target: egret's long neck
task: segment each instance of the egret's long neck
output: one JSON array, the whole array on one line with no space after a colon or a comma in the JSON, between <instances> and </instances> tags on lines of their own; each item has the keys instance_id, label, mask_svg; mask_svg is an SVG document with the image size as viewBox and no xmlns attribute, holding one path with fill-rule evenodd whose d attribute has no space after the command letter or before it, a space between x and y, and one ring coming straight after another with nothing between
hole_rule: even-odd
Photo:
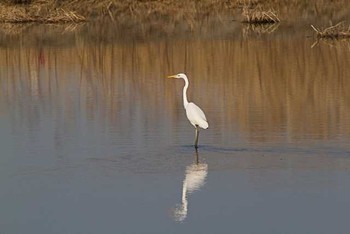
<instances>
[{"instance_id":1,"label":"egret's long neck","mask_svg":"<svg viewBox=\"0 0 350 234\"><path fill-rule=\"evenodd\" d=\"M189 82L186 76L185 78L183 78L185 82L185 85L183 89L183 101L184 107L185 109L188 103L187 96L187 91L189 84Z\"/></svg>"}]
</instances>

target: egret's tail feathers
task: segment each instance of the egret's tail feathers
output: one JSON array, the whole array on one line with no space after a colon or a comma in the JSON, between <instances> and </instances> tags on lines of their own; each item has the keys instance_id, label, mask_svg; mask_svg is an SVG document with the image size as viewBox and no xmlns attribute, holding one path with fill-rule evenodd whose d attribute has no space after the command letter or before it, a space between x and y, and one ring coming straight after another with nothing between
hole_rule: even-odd
<instances>
[{"instance_id":1,"label":"egret's tail feathers","mask_svg":"<svg viewBox=\"0 0 350 234\"><path fill-rule=\"evenodd\" d=\"M209 126L208 122L203 121L199 126L204 129L207 129Z\"/></svg>"}]
</instances>

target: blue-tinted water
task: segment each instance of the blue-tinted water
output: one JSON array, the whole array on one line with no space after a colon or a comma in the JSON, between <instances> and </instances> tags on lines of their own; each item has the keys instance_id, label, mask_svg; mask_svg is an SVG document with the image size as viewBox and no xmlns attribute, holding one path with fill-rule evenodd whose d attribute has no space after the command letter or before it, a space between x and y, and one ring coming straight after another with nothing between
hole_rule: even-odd
<instances>
[{"instance_id":1,"label":"blue-tinted water","mask_svg":"<svg viewBox=\"0 0 350 234\"><path fill-rule=\"evenodd\" d=\"M276 34L247 38L243 37L192 39L136 41L92 41L83 34L76 33L74 41L58 46L42 43L28 44L17 37L18 46L1 47L0 76L0 156L0 202L0 233L252 233L347 233L348 227L347 215L350 207L350 107L348 91L350 69L348 65L350 54L340 43L333 47L323 42L312 48L313 40L299 35L293 36L283 31ZM167 80L165 76L185 71L190 77L189 98L198 104L206 113L210 127L200 132L200 147L197 153L193 147L194 129L187 121L182 105L181 97L183 82L179 80Z\"/></svg>"}]
</instances>

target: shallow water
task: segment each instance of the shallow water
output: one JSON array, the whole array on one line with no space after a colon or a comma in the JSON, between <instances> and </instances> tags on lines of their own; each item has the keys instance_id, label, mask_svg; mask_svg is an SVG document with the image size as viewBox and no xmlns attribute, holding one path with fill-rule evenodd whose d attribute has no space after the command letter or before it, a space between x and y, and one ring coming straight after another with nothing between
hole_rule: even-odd
<instances>
[{"instance_id":1,"label":"shallow water","mask_svg":"<svg viewBox=\"0 0 350 234\"><path fill-rule=\"evenodd\" d=\"M0 140L1 153L0 162L0 198L2 206L0 213L1 233L256 233L347 233L348 227L347 217L350 206L350 80L350 48L348 42L315 41L309 27L296 30L292 27L280 25L275 29L253 28L233 22L231 31L218 34L214 27L206 28L189 36L126 37L117 34L92 38L89 25L74 33L52 33L52 38L29 41L22 36L7 36L8 44L0 48ZM204 110L209 121L209 129L201 131L199 152L193 149L194 128L187 121L182 105L182 81L165 79L166 75L186 72L190 78L189 98Z\"/></svg>"}]
</instances>

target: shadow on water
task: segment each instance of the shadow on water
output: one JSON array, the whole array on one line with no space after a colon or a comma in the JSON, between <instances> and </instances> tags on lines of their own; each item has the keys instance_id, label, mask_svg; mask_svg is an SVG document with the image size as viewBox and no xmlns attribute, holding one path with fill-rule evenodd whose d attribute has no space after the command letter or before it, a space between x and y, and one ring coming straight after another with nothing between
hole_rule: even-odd
<instances>
[{"instance_id":1,"label":"shadow on water","mask_svg":"<svg viewBox=\"0 0 350 234\"><path fill-rule=\"evenodd\" d=\"M232 147L222 147L210 145L200 145L199 147L201 151L211 152L222 153L239 152L250 152L255 150L250 147L244 148L238 147L240 148ZM193 145L182 145L181 147L182 149L186 149L186 151L195 150ZM198 151L197 149L196 151Z\"/></svg>"},{"instance_id":2,"label":"shadow on water","mask_svg":"<svg viewBox=\"0 0 350 234\"><path fill-rule=\"evenodd\" d=\"M294 154L309 155L315 155L321 153L336 156L350 156L350 151L342 148L319 147L315 148L310 148L290 147L286 146L276 147L251 147L253 146L245 147L231 147L223 146L223 147L211 145L200 145L200 150L204 152L220 154L239 153L250 153L273 154L277 153L282 154L291 154L296 153ZM188 152L194 150L195 150L193 145L182 145L181 147L182 151Z\"/></svg>"},{"instance_id":3,"label":"shadow on water","mask_svg":"<svg viewBox=\"0 0 350 234\"><path fill-rule=\"evenodd\" d=\"M185 176L183 182L182 189L181 204L177 204L173 212L173 219L177 222L183 222L186 218L188 214L188 205L189 201L188 196L194 192L200 190L204 186L205 182L208 172L208 164L201 162L200 163L198 150L196 149L194 154L194 162L186 167Z\"/></svg>"}]
</instances>

